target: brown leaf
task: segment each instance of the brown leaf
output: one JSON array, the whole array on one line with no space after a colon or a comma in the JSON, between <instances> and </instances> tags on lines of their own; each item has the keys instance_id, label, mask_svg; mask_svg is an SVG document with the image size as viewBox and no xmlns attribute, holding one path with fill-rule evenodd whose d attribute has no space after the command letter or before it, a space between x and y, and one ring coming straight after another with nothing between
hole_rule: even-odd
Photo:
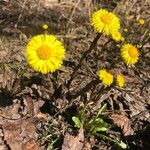
<instances>
[{"instance_id":1,"label":"brown leaf","mask_svg":"<svg viewBox=\"0 0 150 150\"><path fill-rule=\"evenodd\" d=\"M86 142L82 150L91 150L92 148L92 147L91 143L87 142Z\"/></svg>"},{"instance_id":2,"label":"brown leaf","mask_svg":"<svg viewBox=\"0 0 150 150\"><path fill-rule=\"evenodd\" d=\"M13 120L5 121L2 126L4 135L4 139L7 144L10 148L10 149L15 150L22 150L22 148L24 148L23 150L30 150L30 147L33 150L40 150L39 146L38 145L35 141L37 141L38 137L38 134L36 132L36 126L34 122L33 118L29 118L20 120L11 121Z\"/></svg>"},{"instance_id":3,"label":"brown leaf","mask_svg":"<svg viewBox=\"0 0 150 150\"><path fill-rule=\"evenodd\" d=\"M43 106L45 102L42 100L38 100L38 101L34 103L34 113L35 115L39 113L39 109Z\"/></svg>"},{"instance_id":4,"label":"brown leaf","mask_svg":"<svg viewBox=\"0 0 150 150\"><path fill-rule=\"evenodd\" d=\"M63 150L82 150L84 144L83 141L84 143L84 138L83 127L81 127L79 131L79 134L75 137L67 133L65 135L63 144L62 149Z\"/></svg>"},{"instance_id":5,"label":"brown leaf","mask_svg":"<svg viewBox=\"0 0 150 150\"><path fill-rule=\"evenodd\" d=\"M112 117L111 118L114 123L115 124L123 130L123 133L126 137L128 135L132 135L133 133L133 131L131 127L130 121L127 116L123 115L114 114L110 116Z\"/></svg>"},{"instance_id":6,"label":"brown leaf","mask_svg":"<svg viewBox=\"0 0 150 150\"><path fill-rule=\"evenodd\" d=\"M25 108L26 108L29 116L33 116L34 110L34 106L32 98L28 96L25 96L24 101Z\"/></svg>"},{"instance_id":7,"label":"brown leaf","mask_svg":"<svg viewBox=\"0 0 150 150\"><path fill-rule=\"evenodd\" d=\"M35 116L35 120L37 117L38 120L47 121L48 120L48 116L45 114L40 112L36 114L38 115Z\"/></svg>"},{"instance_id":8,"label":"brown leaf","mask_svg":"<svg viewBox=\"0 0 150 150\"><path fill-rule=\"evenodd\" d=\"M24 144L23 149L24 150L41 150L41 149L38 145L38 144L35 140L31 139L31 140Z\"/></svg>"},{"instance_id":9,"label":"brown leaf","mask_svg":"<svg viewBox=\"0 0 150 150\"><path fill-rule=\"evenodd\" d=\"M0 150L8 150L7 146L6 145L2 143L4 145L0 145Z\"/></svg>"},{"instance_id":10,"label":"brown leaf","mask_svg":"<svg viewBox=\"0 0 150 150\"><path fill-rule=\"evenodd\" d=\"M4 137L4 139L12 150L18 150L22 148L22 143L23 137L21 137L21 128L19 123L17 122L11 123L13 122L6 122L3 127Z\"/></svg>"}]
</instances>

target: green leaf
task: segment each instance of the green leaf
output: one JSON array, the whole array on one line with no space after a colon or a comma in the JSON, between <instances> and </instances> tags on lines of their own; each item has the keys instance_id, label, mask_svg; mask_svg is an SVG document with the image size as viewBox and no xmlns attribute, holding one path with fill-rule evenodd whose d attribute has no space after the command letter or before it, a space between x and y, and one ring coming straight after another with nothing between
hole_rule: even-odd
<instances>
[{"instance_id":1,"label":"green leaf","mask_svg":"<svg viewBox=\"0 0 150 150\"><path fill-rule=\"evenodd\" d=\"M101 118L97 118L95 121L95 123L101 124L105 124L103 119Z\"/></svg>"},{"instance_id":2,"label":"green leaf","mask_svg":"<svg viewBox=\"0 0 150 150\"><path fill-rule=\"evenodd\" d=\"M93 122L93 133L95 133L101 131L102 132L107 131L110 126L110 125L105 122L104 121L102 118L98 118L94 121L96 122Z\"/></svg>"},{"instance_id":3,"label":"green leaf","mask_svg":"<svg viewBox=\"0 0 150 150\"><path fill-rule=\"evenodd\" d=\"M113 0L113 4L114 2L116 5L117 1L118 0Z\"/></svg>"},{"instance_id":4,"label":"green leaf","mask_svg":"<svg viewBox=\"0 0 150 150\"><path fill-rule=\"evenodd\" d=\"M81 123L79 119L79 118L74 116L73 118L72 116L72 121L74 122L75 126L75 127L80 128L81 127Z\"/></svg>"},{"instance_id":5,"label":"green leaf","mask_svg":"<svg viewBox=\"0 0 150 150\"><path fill-rule=\"evenodd\" d=\"M110 125L108 123L104 122L105 121L101 118L97 118L93 124L93 125L103 127L109 128Z\"/></svg>"},{"instance_id":6,"label":"green leaf","mask_svg":"<svg viewBox=\"0 0 150 150\"><path fill-rule=\"evenodd\" d=\"M102 112L106 109L107 105L108 104L104 104L99 110L95 118L97 119Z\"/></svg>"},{"instance_id":7,"label":"green leaf","mask_svg":"<svg viewBox=\"0 0 150 150\"><path fill-rule=\"evenodd\" d=\"M97 127L94 129L94 133L100 131L102 131L103 132L108 130L108 128L104 127Z\"/></svg>"},{"instance_id":8,"label":"green leaf","mask_svg":"<svg viewBox=\"0 0 150 150\"><path fill-rule=\"evenodd\" d=\"M124 142L120 141L121 142L116 142L118 146L119 146L123 149L127 149L127 146Z\"/></svg>"}]
</instances>

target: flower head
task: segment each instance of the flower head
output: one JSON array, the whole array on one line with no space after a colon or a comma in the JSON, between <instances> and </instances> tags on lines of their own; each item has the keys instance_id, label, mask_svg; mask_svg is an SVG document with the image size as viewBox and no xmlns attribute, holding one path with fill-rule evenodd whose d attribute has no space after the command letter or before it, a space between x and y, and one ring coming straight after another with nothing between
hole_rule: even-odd
<instances>
[{"instance_id":1,"label":"flower head","mask_svg":"<svg viewBox=\"0 0 150 150\"><path fill-rule=\"evenodd\" d=\"M103 69L99 71L98 74L100 80L102 80L102 84L106 86L110 86L113 82L113 75L105 70L106 69Z\"/></svg>"},{"instance_id":2,"label":"flower head","mask_svg":"<svg viewBox=\"0 0 150 150\"><path fill-rule=\"evenodd\" d=\"M140 19L138 20L139 24L143 25L145 23L144 19Z\"/></svg>"},{"instance_id":3,"label":"flower head","mask_svg":"<svg viewBox=\"0 0 150 150\"><path fill-rule=\"evenodd\" d=\"M118 74L116 80L117 85L120 87L124 87L125 83L125 80L122 74Z\"/></svg>"},{"instance_id":4,"label":"flower head","mask_svg":"<svg viewBox=\"0 0 150 150\"><path fill-rule=\"evenodd\" d=\"M119 18L114 14L104 9L101 9L97 11L92 14L92 17L91 22L92 26L97 30L95 31L102 33L106 35L110 35L113 32L118 32L119 28L120 30L120 25Z\"/></svg>"},{"instance_id":5,"label":"flower head","mask_svg":"<svg viewBox=\"0 0 150 150\"><path fill-rule=\"evenodd\" d=\"M121 40L121 41L125 41L125 39L122 35Z\"/></svg>"},{"instance_id":6,"label":"flower head","mask_svg":"<svg viewBox=\"0 0 150 150\"><path fill-rule=\"evenodd\" d=\"M131 65L135 64L138 60L139 58L139 52L137 48L131 44L124 44L121 49L121 54L122 58L126 64Z\"/></svg>"},{"instance_id":7,"label":"flower head","mask_svg":"<svg viewBox=\"0 0 150 150\"><path fill-rule=\"evenodd\" d=\"M117 42L122 40L122 36L120 32L119 31L117 32L112 33L112 35L111 35L113 40L115 40Z\"/></svg>"},{"instance_id":8,"label":"flower head","mask_svg":"<svg viewBox=\"0 0 150 150\"><path fill-rule=\"evenodd\" d=\"M43 24L42 27L44 30L48 29L48 24Z\"/></svg>"},{"instance_id":9,"label":"flower head","mask_svg":"<svg viewBox=\"0 0 150 150\"><path fill-rule=\"evenodd\" d=\"M126 28L124 28L124 32L128 32L128 29Z\"/></svg>"},{"instance_id":10,"label":"flower head","mask_svg":"<svg viewBox=\"0 0 150 150\"><path fill-rule=\"evenodd\" d=\"M52 35L41 34L33 37L31 39L28 43L26 49L26 56L28 64L36 71L40 72L43 74L45 74L49 72L53 72L59 68L60 68L63 62L63 60L65 57L65 51L64 47L60 41L58 40Z\"/></svg>"}]
</instances>

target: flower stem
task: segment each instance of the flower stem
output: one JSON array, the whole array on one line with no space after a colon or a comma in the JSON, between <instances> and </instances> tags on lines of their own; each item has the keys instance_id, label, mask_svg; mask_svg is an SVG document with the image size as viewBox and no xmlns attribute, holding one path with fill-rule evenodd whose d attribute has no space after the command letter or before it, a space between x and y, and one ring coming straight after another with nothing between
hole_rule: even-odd
<instances>
[{"instance_id":1,"label":"flower stem","mask_svg":"<svg viewBox=\"0 0 150 150\"><path fill-rule=\"evenodd\" d=\"M71 95L71 98L75 99L76 98L80 95L81 95L85 93L89 90L95 85L99 83L99 80L93 80L91 81L84 87L82 89L78 91L73 95Z\"/></svg>"},{"instance_id":2,"label":"flower stem","mask_svg":"<svg viewBox=\"0 0 150 150\"><path fill-rule=\"evenodd\" d=\"M69 90L69 87L72 81L76 75L76 73L81 66L83 61L90 52L94 49L97 44L97 42L101 36L101 35L99 32L96 37L95 37L88 50L84 52L84 53L81 58L78 64L74 69L73 73L72 73L70 78L66 85L67 85L67 86Z\"/></svg>"}]
</instances>

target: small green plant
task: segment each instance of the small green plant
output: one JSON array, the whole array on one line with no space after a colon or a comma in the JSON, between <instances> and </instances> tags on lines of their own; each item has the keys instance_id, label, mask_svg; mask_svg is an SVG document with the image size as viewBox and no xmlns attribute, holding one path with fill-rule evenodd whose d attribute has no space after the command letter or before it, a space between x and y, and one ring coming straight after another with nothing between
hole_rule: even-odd
<instances>
[{"instance_id":1,"label":"small green plant","mask_svg":"<svg viewBox=\"0 0 150 150\"><path fill-rule=\"evenodd\" d=\"M107 104L104 104L99 110L95 116L93 116L90 120L86 115L86 105L85 107L79 114L78 116L73 116L72 119L75 125L74 126L78 128L80 128L82 125L86 132L87 130L89 135L93 135L97 137L100 137L104 139L108 140L112 142L118 146L123 149L126 149L127 147L127 146L124 142L114 139L112 139L112 138L105 135L106 131L111 127L111 125L104 121L103 117L103 113L107 106Z\"/></svg>"},{"instance_id":2,"label":"small green plant","mask_svg":"<svg viewBox=\"0 0 150 150\"><path fill-rule=\"evenodd\" d=\"M47 146L47 150L53 150L54 149L54 145L58 140L59 139L58 135L56 135L53 131L53 123L52 122L48 124L46 129L40 136L41 145L42 144L46 144Z\"/></svg>"},{"instance_id":3,"label":"small green plant","mask_svg":"<svg viewBox=\"0 0 150 150\"><path fill-rule=\"evenodd\" d=\"M78 117L73 116L72 119L75 125L75 127L80 128L82 124L84 127L84 128L88 130L91 134L94 134L100 131L105 132L103 131L107 131L110 127L110 125L103 120L100 116L102 112L106 108L106 104L104 104L99 110L96 115L97 116L95 116L90 119L86 117L86 108L80 112Z\"/></svg>"}]
</instances>

